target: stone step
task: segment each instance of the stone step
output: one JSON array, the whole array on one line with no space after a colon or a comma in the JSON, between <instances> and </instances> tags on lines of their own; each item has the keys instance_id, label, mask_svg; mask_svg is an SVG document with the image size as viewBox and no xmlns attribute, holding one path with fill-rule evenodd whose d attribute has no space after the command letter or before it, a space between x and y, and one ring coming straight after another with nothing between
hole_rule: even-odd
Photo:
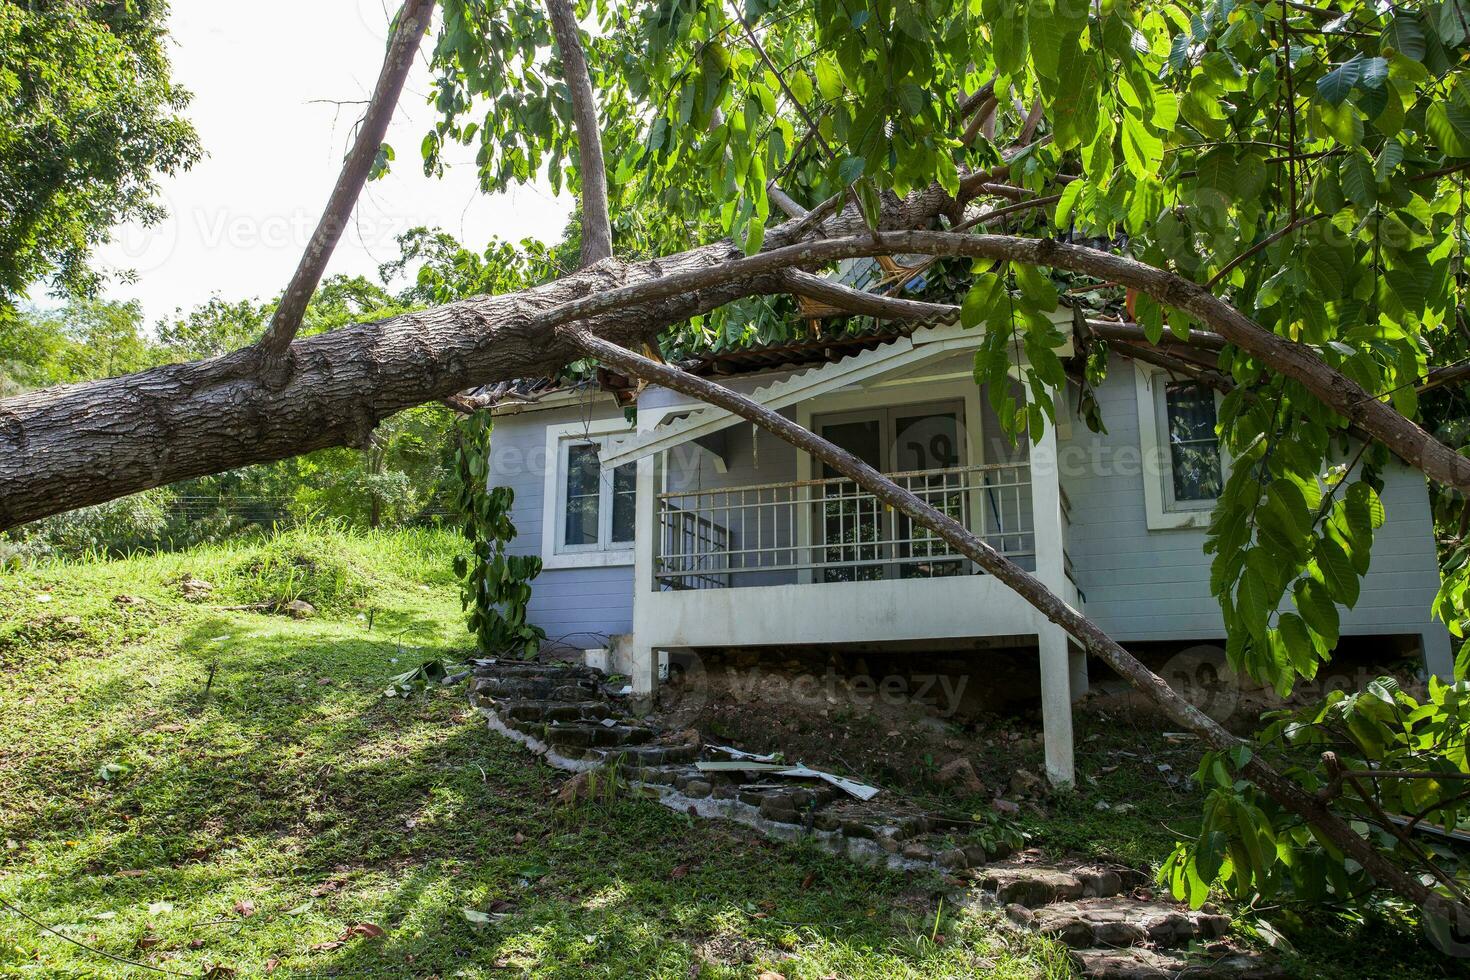
<instances>
[{"instance_id":1,"label":"stone step","mask_svg":"<svg viewBox=\"0 0 1470 980\"><path fill-rule=\"evenodd\" d=\"M501 717L507 721L577 721L582 720L599 721L612 715L612 708L604 701L591 701L570 703L546 700L508 700L499 702L496 706Z\"/></svg>"},{"instance_id":2,"label":"stone step","mask_svg":"<svg viewBox=\"0 0 1470 980\"><path fill-rule=\"evenodd\" d=\"M1230 929L1230 918L1224 915L1194 912L1173 903L1115 898L1088 898L1046 905L1033 912L1031 926L1038 932L1055 938L1073 949L1100 947L1118 948L1150 944L1157 947L1174 948L1183 947L1195 940L1213 940L1224 936Z\"/></svg>"},{"instance_id":3,"label":"stone step","mask_svg":"<svg viewBox=\"0 0 1470 980\"><path fill-rule=\"evenodd\" d=\"M1078 876L1053 868L1038 866L990 866L981 880L981 887L1000 903L1007 906L1016 905L1030 909L1038 908L1054 902L1079 899L1083 896L1084 884Z\"/></svg>"},{"instance_id":4,"label":"stone step","mask_svg":"<svg viewBox=\"0 0 1470 980\"><path fill-rule=\"evenodd\" d=\"M570 722L552 722L545 725L545 740L553 746L569 748L598 748L642 744L653 738L655 734L651 729L639 726L588 724Z\"/></svg>"},{"instance_id":5,"label":"stone step","mask_svg":"<svg viewBox=\"0 0 1470 980\"><path fill-rule=\"evenodd\" d=\"M475 677L530 678L558 677L598 682L602 681L602 675L594 669L577 664L515 663L502 661L497 663L478 666L472 671Z\"/></svg>"},{"instance_id":6,"label":"stone step","mask_svg":"<svg viewBox=\"0 0 1470 980\"><path fill-rule=\"evenodd\" d=\"M1015 904L1034 909L1056 902L1095 898L1106 898L1120 894L1124 884L1121 874L1111 869L1084 865L1064 868L1032 864L993 864L981 879L981 886L1003 905Z\"/></svg>"},{"instance_id":7,"label":"stone step","mask_svg":"<svg viewBox=\"0 0 1470 980\"><path fill-rule=\"evenodd\" d=\"M1228 951L1216 956L1206 954L1190 958L1166 951L1132 948L1119 950L1073 950L1072 957L1082 976L1094 980L1175 980L1179 978L1193 978L1223 980L1276 980L1287 975L1281 966L1254 952Z\"/></svg>"},{"instance_id":8,"label":"stone step","mask_svg":"<svg viewBox=\"0 0 1470 980\"><path fill-rule=\"evenodd\" d=\"M628 745L611 748L593 748L583 755L584 760L610 762L616 759L623 766L646 768L694 762L698 757L701 748L697 745Z\"/></svg>"},{"instance_id":9,"label":"stone step","mask_svg":"<svg viewBox=\"0 0 1470 980\"><path fill-rule=\"evenodd\" d=\"M603 700L600 686L592 680L578 680L561 677L511 677L483 676L475 679L472 690L477 699L483 703L486 698L496 701L553 701L575 703Z\"/></svg>"}]
</instances>

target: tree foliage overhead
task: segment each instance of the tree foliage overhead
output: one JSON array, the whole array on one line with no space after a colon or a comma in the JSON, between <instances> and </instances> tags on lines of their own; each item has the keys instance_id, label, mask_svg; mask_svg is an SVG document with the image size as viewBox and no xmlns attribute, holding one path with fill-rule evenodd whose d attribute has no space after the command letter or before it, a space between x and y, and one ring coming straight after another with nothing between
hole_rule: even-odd
<instances>
[{"instance_id":1,"label":"tree foliage overhead","mask_svg":"<svg viewBox=\"0 0 1470 980\"><path fill-rule=\"evenodd\" d=\"M1199 3L1056 0L817 0L789 5L757 0L662 0L588 5L589 51L608 152L614 229L623 255L661 254L728 233L754 254L775 222L771 183L810 208L833 196L856 201L874 223L884 199L935 184L962 202L988 196L969 174L1003 174L1016 199L1056 202L1012 224L1037 236L1092 242L1207 288L1257 323L1414 419L1429 370L1465 361L1465 168L1470 165L1470 3L1452 0L1397 4L1222 0ZM1285 694L1317 672L1338 642L1340 609L1356 604L1383 508L1378 492L1388 452L1355 439L1349 419L1258 355L1227 345L1213 366L1226 394L1219 435L1234 464L1210 525L1211 583L1226 619L1231 665ZM440 121L422 147L431 172L449 141L478 146L481 183L488 191L547 172L555 185L579 186L574 117L539 3L449 0L434 60ZM1048 276L1021 262L976 262L961 318L987 330L976 378L1002 382L1018 347L1028 354L1028 389L1018 401L1005 384L990 384L999 415L1014 432L1051 423L1065 374L1055 352L1069 338L1053 324L1065 285L1072 304L1137 322L1151 346L1210 326L1148 295L1084 276ZM1397 693L1384 691L1327 707L1293 742L1315 746L1306 731L1353 733L1337 745L1349 770L1378 761L1392 744L1395 764L1464 767L1464 741L1424 739L1393 728ZM1322 843L1286 830L1263 847L1223 815L1187 864L1209 881L1226 865L1242 885L1280 884L1320 860ZM1339 783L1335 791L1355 808L1458 820L1458 784L1422 778L1403 794ZM1439 688L1425 704L1398 705L1429 724L1463 729L1456 688ZM665 343L723 343L750 315L677 326ZM1459 633L1470 561L1458 554L1439 612ZM1257 813L1262 800L1230 774L1217 791ZM1356 882L1298 877L1298 884L1350 896ZM1092 345L1087 382L1095 385L1107 365L1106 344ZM1424 856L1380 830L1399 858L1422 867ZM1316 789L1331 779L1308 764L1297 775Z\"/></svg>"},{"instance_id":2,"label":"tree foliage overhead","mask_svg":"<svg viewBox=\"0 0 1470 980\"><path fill-rule=\"evenodd\" d=\"M189 167L201 153L194 129L182 116L190 95L171 80L166 49L167 4L159 0L3 0L0 4L0 236L0 313L41 280L60 293L92 295L107 276L90 263L93 248L106 241L112 227L127 221L153 223L164 214L157 200L157 176Z\"/></svg>"}]
</instances>

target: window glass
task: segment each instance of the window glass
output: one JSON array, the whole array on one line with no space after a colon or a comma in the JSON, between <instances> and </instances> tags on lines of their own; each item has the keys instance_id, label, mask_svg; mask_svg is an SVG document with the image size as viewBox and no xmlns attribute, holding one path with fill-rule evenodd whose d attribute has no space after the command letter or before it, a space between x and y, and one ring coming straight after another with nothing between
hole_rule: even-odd
<instances>
[{"instance_id":1,"label":"window glass","mask_svg":"<svg viewBox=\"0 0 1470 980\"><path fill-rule=\"evenodd\" d=\"M613 488L611 540L614 543L626 543L634 540L636 487L636 463L626 463L615 468L613 476Z\"/></svg>"},{"instance_id":2,"label":"window glass","mask_svg":"<svg viewBox=\"0 0 1470 980\"><path fill-rule=\"evenodd\" d=\"M593 443L573 443L568 446L566 473L566 505L564 543L568 546L594 545L598 543L600 483L599 446Z\"/></svg>"},{"instance_id":3,"label":"window glass","mask_svg":"<svg viewBox=\"0 0 1470 980\"><path fill-rule=\"evenodd\" d=\"M1213 390L1198 382L1169 383L1165 390L1166 424L1169 442L1173 493L1174 499L1179 502L1212 500L1219 496L1222 485L1219 445L1215 430L1217 420Z\"/></svg>"}]
</instances>

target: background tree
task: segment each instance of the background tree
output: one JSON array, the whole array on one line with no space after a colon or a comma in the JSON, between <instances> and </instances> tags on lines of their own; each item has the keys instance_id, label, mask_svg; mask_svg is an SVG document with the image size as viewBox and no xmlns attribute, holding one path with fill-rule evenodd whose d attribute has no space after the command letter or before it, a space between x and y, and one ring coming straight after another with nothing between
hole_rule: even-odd
<instances>
[{"instance_id":1,"label":"background tree","mask_svg":"<svg viewBox=\"0 0 1470 980\"><path fill-rule=\"evenodd\" d=\"M157 176L188 168L201 153L194 129L182 116L189 94L171 81L165 48L167 5L159 0L52 0L48 2L5 1L0 3L0 241L0 317L37 282L45 281L58 293L90 296L108 276L91 265L91 254L117 224L130 221L152 224L164 215L157 198Z\"/></svg>"}]
</instances>

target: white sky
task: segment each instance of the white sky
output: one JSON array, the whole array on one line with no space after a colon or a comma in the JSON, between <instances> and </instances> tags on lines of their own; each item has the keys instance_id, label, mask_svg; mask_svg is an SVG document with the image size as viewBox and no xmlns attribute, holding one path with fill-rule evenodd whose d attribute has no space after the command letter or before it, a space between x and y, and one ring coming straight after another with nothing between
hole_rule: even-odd
<instances>
[{"instance_id":1,"label":"white sky","mask_svg":"<svg viewBox=\"0 0 1470 980\"><path fill-rule=\"evenodd\" d=\"M362 100L369 96L384 55L390 12L399 0L256 0L243 6L211 0L174 0L171 18L174 77L195 94L189 113L207 153L189 172L163 181L163 198L170 216L152 229L125 225L98 255L100 265L135 268L139 281L109 287L108 298L141 300L148 323L207 300L215 292L229 299L270 297L284 287L319 216L364 106L316 103L312 100ZM395 256L394 236L416 225L439 226L470 246L480 248L492 237L558 239L573 205L569 196L554 198L544 181L489 197L477 192L471 147L453 151L443 179L424 178L418 148L435 115L426 101L430 76L425 63L436 28L432 26L387 135L397 157L390 175L366 186L351 227L337 246L327 273L376 275L377 264Z\"/></svg>"}]
</instances>

